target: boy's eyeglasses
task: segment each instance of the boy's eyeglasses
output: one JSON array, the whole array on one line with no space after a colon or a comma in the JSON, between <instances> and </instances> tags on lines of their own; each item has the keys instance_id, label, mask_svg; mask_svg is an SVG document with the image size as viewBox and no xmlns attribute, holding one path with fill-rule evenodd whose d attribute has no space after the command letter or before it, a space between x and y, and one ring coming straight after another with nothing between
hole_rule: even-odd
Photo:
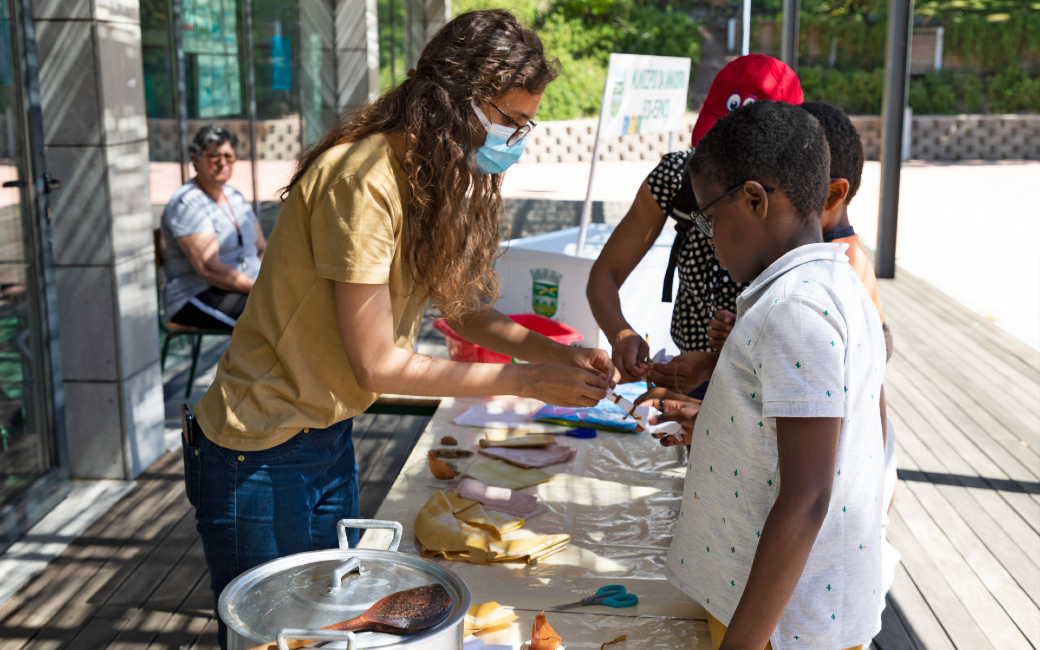
<instances>
[{"instance_id":1,"label":"boy's eyeglasses","mask_svg":"<svg viewBox=\"0 0 1040 650\"><path fill-rule=\"evenodd\" d=\"M521 125L501 109L491 102L488 103L494 108L514 126L516 127L516 131L507 139L507 146L513 146L525 138L537 124L529 120L527 124Z\"/></svg>"},{"instance_id":2,"label":"boy's eyeglasses","mask_svg":"<svg viewBox=\"0 0 1040 650\"><path fill-rule=\"evenodd\" d=\"M707 210L720 201L728 197L744 187L744 182L731 188L711 202L691 215L692 219L700 232L710 239L714 236L713 226L710 219L704 215ZM776 189L766 186L762 188L769 193L773 193Z\"/></svg>"}]
</instances>

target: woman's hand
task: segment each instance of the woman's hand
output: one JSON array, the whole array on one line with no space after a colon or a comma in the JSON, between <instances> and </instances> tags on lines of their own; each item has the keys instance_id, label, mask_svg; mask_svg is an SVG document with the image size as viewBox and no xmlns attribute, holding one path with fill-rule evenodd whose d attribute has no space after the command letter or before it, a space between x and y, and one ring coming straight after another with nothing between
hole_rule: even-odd
<instances>
[{"instance_id":1,"label":"woman's hand","mask_svg":"<svg viewBox=\"0 0 1040 650\"><path fill-rule=\"evenodd\" d=\"M606 397L608 382L600 372L551 363L541 364L513 364L509 366L520 373L522 388L517 394L523 397L532 398L557 406L572 407L588 407L593 406Z\"/></svg>"},{"instance_id":2,"label":"woman's hand","mask_svg":"<svg viewBox=\"0 0 1040 650\"><path fill-rule=\"evenodd\" d=\"M650 364L645 361L649 354L649 347L644 339L631 329L625 329L620 332L615 341L612 348L613 363L619 372L620 381L627 382L642 381L650 368Z\"/></svg>"},{"instance_id":3,"label":"woman's hand","mask_svg":"<svg viewBox=\"0 0 1040 650\"><path fill-rule=\"evenodd\" d=\"M606 352L600 349L594 349L571 346L560 346L563 348L558 356L558 363L564 365L582 369L598 375L612 387L618 382L620 375Z\"/></svg>"},{"instance_id":4,"label":"woman's hand","mask_svg":"<svg viewBox=\"0 0 1040 650\"><path fill-rule=\"evenodd\" d=\"M709 329L707 333L709 340L708 344L713 350L720 351L732 330L736 315L728 310L718 310L713 318L709 321Z\"/></svg>"},{"instance_id":5,"label":"woman's hand","mask_svg":"<svg viewBox=\"0 0 1040 650\"><path fill-rule=\"evenodd\" d=\"M660 415L651 417L648 422L652 425L657 425L666 422L678 422L682 427L682 435L666 434L653 434L655 438L659 438L661 445L667 447L681 445L688 445L692 442L693 430L701 404L700 400L690 400L688 401L673 401L665 400L665 406L668 410Z\"/></svg>"},{"instance_id":6,"label":"woman's hand","mask_svg":"<svg viewBox=\"0 0 1040 650\"><path fill-rule=\"evenodd\" d=\"M664 364L653 364L647 375L656 385L664 387L684 395L688 393L710 379L719 355L714 352L689 352L677 356L668 363Z\"/></svg>"}]
</instances>

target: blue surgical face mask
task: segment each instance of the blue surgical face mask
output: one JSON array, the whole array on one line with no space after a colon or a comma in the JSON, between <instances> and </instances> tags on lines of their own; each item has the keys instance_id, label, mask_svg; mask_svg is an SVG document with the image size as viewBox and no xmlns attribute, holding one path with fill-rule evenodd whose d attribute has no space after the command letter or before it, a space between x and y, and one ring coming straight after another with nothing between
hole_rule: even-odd
<instances>
[{"instance_id":1,"label":"blue surgical face mask","mask_svg":"<svg viewBox=\"0 0 1040 650\"><path fill-rule=\"evenodd\" d=\"M476 155L477 166L482 174L498 174L504 172L519 159L525 148L526 138L510 146L507 141L516 131L515 127L506 126L492 123L472 99L471 106L487 133L484 145L479 148Z\"/></svg>"}]
</instances>

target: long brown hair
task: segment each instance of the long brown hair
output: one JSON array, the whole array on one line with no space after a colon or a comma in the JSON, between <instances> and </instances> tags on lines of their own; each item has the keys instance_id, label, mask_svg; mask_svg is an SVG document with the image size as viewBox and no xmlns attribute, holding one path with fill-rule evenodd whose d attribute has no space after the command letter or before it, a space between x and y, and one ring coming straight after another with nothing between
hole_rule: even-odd
<instances>
[{"instance_id":1,"label":"long brown hair","mask_svg":"<svg viewBox=\"0 0 1040 650\"><path fill-rule=\"evenodd\" d=\"M412 75L375 102L361 107L350 121L341 121L319 142L301 157L286 193L324 152L340 143L356 141L376 133L403 131L406 143L404 165L411 191L406 255L418 290L425 292L447 318L459 318L497 299L498 279L492 268L499 244L499 217L502 210L501 175L483 175L474 170L475 142L483 142L486 133L471 109L471 99L479 105L519 88L538 95L557 76L558 62L546 60L542 43L534 32L524 29L510 11L484 10L461 14L442 28L424 48Z\"/></svg>"}]
</instances>

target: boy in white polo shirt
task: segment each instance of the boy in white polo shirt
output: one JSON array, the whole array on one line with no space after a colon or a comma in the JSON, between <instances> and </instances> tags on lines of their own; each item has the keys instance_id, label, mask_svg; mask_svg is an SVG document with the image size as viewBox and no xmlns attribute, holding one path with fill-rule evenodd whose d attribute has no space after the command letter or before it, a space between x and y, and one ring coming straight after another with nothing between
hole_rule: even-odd
<instances>
[{"instance_id":1,"label":"boy in white polo shirt","mask_svg":"<svg viewBox=\"0 0 1040 650\"><path fill-rule=\"evenodd\" d=\"M719 358L703 404L665 414L658 419L684 422L686 441L692 445L683 503L667 560L668 579L707 608L715 650L805 649L838 650L863 646L880 630L880 542L884 452L878 401L885 363L885 345L878 311L845 257L846 244L822 244L820 216L828 192L829 150L820 124L798 106L762 101L733 110L704 136L689 164L694 190L702 210L695 216L699 227L713 242L717 259L737 282L752 282L737 300L737 320Z\"/></svg>"}]
</instances>

